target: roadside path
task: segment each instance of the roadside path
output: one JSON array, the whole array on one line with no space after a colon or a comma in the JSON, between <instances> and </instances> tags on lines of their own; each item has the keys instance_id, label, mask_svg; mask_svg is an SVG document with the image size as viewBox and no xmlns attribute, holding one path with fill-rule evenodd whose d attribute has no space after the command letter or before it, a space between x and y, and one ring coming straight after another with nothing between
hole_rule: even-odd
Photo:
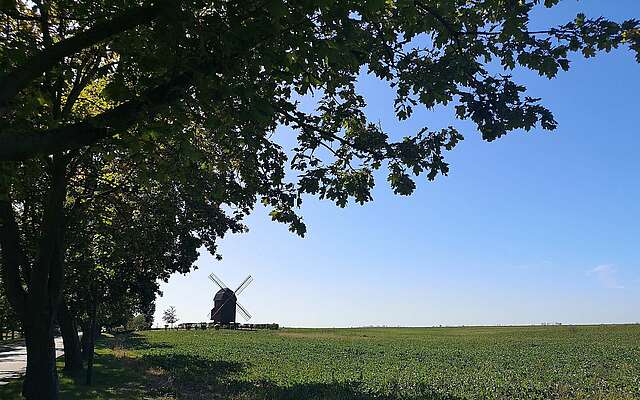
<instances>
[{"instance_id":1,"label":"roadside path","mask_svg":"<svg viewBox=\"0 0 640 400\"><path fill-rule=\"evenodd\" d=\"M0 385L6 384L11 379L20 377L24 374L26 369L27 355L26 347L23 340L10 343L0 343ZM63 342L61 337L55 338L56 358L63 354Z\"/></svg>"}]
</instances>

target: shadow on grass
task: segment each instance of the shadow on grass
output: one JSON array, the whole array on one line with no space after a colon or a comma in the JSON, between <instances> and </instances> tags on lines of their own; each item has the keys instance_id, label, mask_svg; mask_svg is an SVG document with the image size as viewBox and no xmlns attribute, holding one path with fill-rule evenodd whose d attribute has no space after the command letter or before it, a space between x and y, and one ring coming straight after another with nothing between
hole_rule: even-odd
<instances>
[{"instance_id":1,"label":"shadow on grass","mask_svg":"<svg viewBox=\"0 0 640 400\"><path fill-rule=\"evenodd\" d=\"M114 334L113 338L103 338L102 347L108 347L112 349L135 350L157 349L174 348L175 346L169 343L157 342L150 344L146 338L140 335L133 333Z\"/></svg>"},{"instance_id":2,"label":"shadow on grass","mask_svg":"<svg viewBox=\"0 0 640 400\"><path fill-rule=\"evenodd\" d=\"M172 398L188 400L220 399L263 400L279 399L284 400L401 400L461 400L456 397L436 391L433 387L422 384L398 384L387 389L385 394L372 392L363 382L357 381L322 383L305 383L282 386L269 381L247 381L241 379L240 374L248 368L247 364L211 360L198 355L162 351L155 354L144 355L139 359L147 369L147 373L157 371L159 380L156 385L156 392ZM150 346L143 338L128 338L124 346L131 350L158 348L155 344ZM170 345L162 345L163 348L170 348Z\"/></svg>"},{"instance_id":3,"label":"shadow on grass","mask_svg":"<svg viewBox=\"0 0 640 400\"><path fill-rule=\"evenodd\" d=\"M284 400L302 399L307 400L425 400L461 400L460 398L437 392L433 388L422 385L416 385L408 393L405 389L387 394L383 394L372 392L361 382L310 383L304 384L297 384L287 387L279 386L269 382L254 382L250 383L232 382L226 392L216 393L221 398L261 400L273 399ZM184 397L184 399L206 399L215 398L213 393L203 393L202 395L190 397Z\"/></svg>"},{"instance_id":4,"label":"shadow on grass","mask_svg":"<svg viewBox=\"0 0 640 400\"><path fill-rule=\"evenodd\" d=\"M426 385L411 385L388 389L385 394L372 392L360 381L321 383L307 383L282 386L269 381L242 381L238 375L247 369L247 364L211 360L198 355L180 354L165 350L174 347L169 344L149 344L144 337L133 335L121 335L114 338L102 339L97 344L94 372L94 386L84 386L84 374L74 376L60 375L60 396L61 400L153 399L203 400L208 399L267 400L275 399L280 400L417 400L460 400L455 397L440 393ZM0 386L0 399L20 399L20 380L16 380L8 385ZM150 354L140 357L136 356L135 350L145 350L165 349L155 354ZM58 362L58 367L61 371L64 363Z\"/></svg>"},{"instance_id":5,"label":"shadow on grass","mask_svg":"<svg viewBox=\"0 0 640 400\"><path fill-rule=\"evenodd\" d=\"M96 344L96 354L94 362L93 385L89 386L85 385L86 377L86 371L75 373L63 372L64 362L62 357L58 358L57 367L59 373L60 391L60 399L79 400L98 400L117 399L130 400L162 398L159 388L151 384L144 365L138 360L134 358L129 358L117 352L119 338L100 338ZM21 399L22 378L11 380L8 384L0 386L0 399ZM131 337L131 343L139 348L143 348L149 344Z\"/></svg>"}]
</instances>

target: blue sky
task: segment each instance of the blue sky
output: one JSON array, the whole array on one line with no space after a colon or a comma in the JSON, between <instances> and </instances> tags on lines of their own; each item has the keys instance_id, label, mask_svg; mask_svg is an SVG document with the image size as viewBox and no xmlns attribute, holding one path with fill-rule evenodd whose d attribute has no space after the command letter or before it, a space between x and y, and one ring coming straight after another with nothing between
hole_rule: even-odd
<instances>
[{"instance_id":1,"label":"blue sky","mask_svg":"<svg viewBox=\"0 0 640 400\"><path fill-rule=\"evenodd\" d=\"M372 203L340 209L329 202L307 199L302 211L310 232L304 240L288 232L287 227L271 222L265 209L259 207L247 220L250 233L226 237L220 245L224 261L218 262L204 252L198 261L199 269L185 276L177 275L161 287L165 295L157 300L156 323L167 306L174 305L182 322L205 321L216 289L206 276L214 270L232 288L250 273L256 279L239 300L254 316L252 322L276 322L288 326L338 327L371 325L412 326L491 324L640 322L640 126L640 67L626 48L587 61L575 58L570 71L551 81L520 70L516 76L553 111L560 126L555 132L515 132L493 143L482 142L471 123L455 120L450 109L418 112L411 120L399 124L393 116L391 91L387 86L368 77L361 78L360 87L369 100L367 115L402 137L426 125L435 129L454 124L465 134L465 140L447 156L452 172L430 183L423 179L412 197L395 197L380 176ZM640 2L634 0L565 2L558 7L536 13L532 28L556 25L569 20L579 12L616 19L640 18ZM281 138L291 134L288 130L280 130Z\"/></svg>"}]
</instances>

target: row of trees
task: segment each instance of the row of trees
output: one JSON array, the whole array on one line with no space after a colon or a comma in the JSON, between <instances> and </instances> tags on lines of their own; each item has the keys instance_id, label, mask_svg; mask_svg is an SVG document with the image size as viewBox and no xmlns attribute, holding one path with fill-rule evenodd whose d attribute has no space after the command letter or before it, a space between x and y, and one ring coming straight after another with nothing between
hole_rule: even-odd
<instances>
[{"instance_id":1,"label":"row of trees","mask_svg":"<svg viewBox=\"0 0 640 400\"><path fill-rule=\"evenodd\" d=\"M302 236L307 229L297 211L307 194L345 204L370 202L375 170L384 169L393 192L407 196L415 190L415 176L434 178L449 171L443 155L463 138L455 128L429 129L401 137L368 120L364 112L366 101L357 91L357 77L364 70L396 88L395 110L398 120L408 119L416 106L454 105L458 118L472 120L488 142L516 129L555 128L553 115L508 74L514 68L528 68L550 78L570 66L569 53L588 56L623 45L640 52L639 21L616 22L579 16L564 25L546 30L529 30L529 16L540 0L437 1L433 0L303 0L151 0L127 1L13 0L0 3L0 225L1 274L4 291L25 332L29 360L22 394L29 399L57 399L58 388L53 341L54 321L59 320L65 341L65 366L73 370L83 364L76 327L82 324L84 332L96 332L100 325L122 321L124 309L150 316L159 281L191 270L201 247L216 255L217 240L230 232L244 232L243 219L259 201L271 208L271 217ZM293 148L287 153L272 136L277 125L288 125L298 131ZM312 114L299 109L297 97L314 93L318 107ZM558 0L544 0L544 6L553 7ZM94 335L84 335L89 350ZM287 178L287 167L297 176Z\"/></svg>"}]
</instances>

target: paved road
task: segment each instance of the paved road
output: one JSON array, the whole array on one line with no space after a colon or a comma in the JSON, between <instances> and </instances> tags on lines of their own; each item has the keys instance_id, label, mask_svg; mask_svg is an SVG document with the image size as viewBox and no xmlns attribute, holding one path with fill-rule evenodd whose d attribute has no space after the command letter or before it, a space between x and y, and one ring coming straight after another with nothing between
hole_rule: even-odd
<instances>
[{"instance_id":1,"label":"paved road","mask_svg":"<svg viewBox=\"0 0 640 400\"><path fill-rule=\"evenodd\" d=\"M24 342L15 342L11 344L0 343L0 385L6 384L9 379L20 377L24 374L26 367L27 354ZM63 354L63 346L62 337L55 338L56 352L56 358Z\"/></svg>"}]
</instances>

